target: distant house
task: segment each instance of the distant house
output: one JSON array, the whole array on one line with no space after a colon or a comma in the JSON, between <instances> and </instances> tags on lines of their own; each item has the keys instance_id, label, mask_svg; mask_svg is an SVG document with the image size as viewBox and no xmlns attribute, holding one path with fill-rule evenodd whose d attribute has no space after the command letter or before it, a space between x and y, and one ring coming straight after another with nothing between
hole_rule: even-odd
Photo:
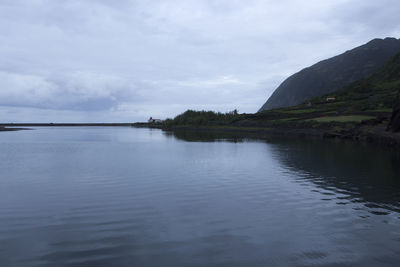
<instances>
[{"instance_id":1,"label":"distant house","mask_svg":"<svg viewBox=\"0 0 400 267\"><path fill-rule=\"evenodd\" d=\"M162 123L163 121L164 120L158 119L153 119L151 116L148 120L148 123Z\"/></svg>"},{"instance_id":2,"label":"distant house","mask_svg":"<svg viewBox=\"0 0 400 267\"><path fill-rule=\"evenodd\" d=\"M326 100L326 102L332 102L336 100L336 98L334 97L327 97Z\"/></svg>"}]
</instances>

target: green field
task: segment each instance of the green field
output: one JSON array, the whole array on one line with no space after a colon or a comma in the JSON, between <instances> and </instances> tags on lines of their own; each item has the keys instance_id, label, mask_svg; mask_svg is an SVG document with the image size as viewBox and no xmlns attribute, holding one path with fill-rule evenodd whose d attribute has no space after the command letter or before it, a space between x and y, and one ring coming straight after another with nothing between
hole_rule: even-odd
<instances>
[{"instance_id":1,"label":"green field","mask_svg":"<svg viewBox=\"0 0 400 267\"><path fill-rule=\"evenodd\" d=\"M276 110L276 112L291 114L295 114L310 113L319 111L320 110L315 108L312 108L308 109L284 109Z\"/></svg>"},{"instance_id":2,"label":"green field","mask_svg":"<svg viewBox=\"0 0 400 267\"><path fill-rule=\"evenodd\" d=\"M310 119L307 120L310 121L314 121L323 123L326 122L360 122L366 120L373 119L376 117L372 116L354 115L351 115L347 116L339 116L325 117L321 117Z\"/></svg>"}]
</instances>

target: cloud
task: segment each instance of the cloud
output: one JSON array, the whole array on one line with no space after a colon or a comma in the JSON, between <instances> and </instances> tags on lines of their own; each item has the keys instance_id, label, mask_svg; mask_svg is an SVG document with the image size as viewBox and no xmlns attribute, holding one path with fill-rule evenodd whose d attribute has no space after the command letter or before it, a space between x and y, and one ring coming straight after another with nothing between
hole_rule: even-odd
<instances>
[{"instance_id":1,"label":"cloud","mask_svg":"<svg viewBox=\"0 0 400 267\"><path fill-rule=\"evenodd\" d=\"M121 89L124 85L122 81L115 77L100 76L90 73L73 73L63 76L52 75L47 77L36 75L2 72L0 72L0 85L2 89L0 92L0 105L59 109L106 110L113 106L117 96L121 93Z\"/></svg>"},{"instance_id":2,"label":"cloud","mask_svg":"<svg viewBox=\"0 0 400 267\"><path fill-rule=\"evenodd\" d=\"M151 115L159 117L173 116L189 108L207 109L225 111L237 108L243 112L255 112L279 84L289 75L320 60L343 52L377 37L393 36L400 37L400 26L396 21L400 6L397 0L384 0L377 2L354 0L303 1L299 0L251 0L247 1L229 0L170 0L138 1L76 0L61 1L45 0L0 0L0 106L0 120L18 120L21 116L53 121L70 116L71 121L83 119L113 121L127 119L144 120ZM30 110L22 116L17 109ZM5 112L12 107L13 113Z\"/></svg>"},{"instance_id":3,"label":"cloud","mask_svg":"<svg viewBox=\"0 0 400 267\"><path fill-rule=\"evenodd\" d=\"M209 88L221 86L226 85L234 85L241 84L242 82L232 76L228 75L230 76L223 76L214 78L216 79L206 80L200 80L186 81L178 82L178 85L186 87L192 87Z\"/></svg>"}]
</instances>

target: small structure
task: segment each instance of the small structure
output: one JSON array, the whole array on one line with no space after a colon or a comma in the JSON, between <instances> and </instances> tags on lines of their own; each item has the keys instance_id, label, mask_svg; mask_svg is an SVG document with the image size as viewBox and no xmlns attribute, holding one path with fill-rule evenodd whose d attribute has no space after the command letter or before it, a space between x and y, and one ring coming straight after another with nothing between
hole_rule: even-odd
<instances>
[{"instance_id":1,"label":"small structure","mask_svg":"<svg viewBox=\"0 0 400 267\"><path fill-rule=\"evenodd\" d=\"M332 102L336 100L336 98L334 97L327 97L326 100L326 102Z\"/></svg>"},{"instance_id":2,"label":"small structure","mask_svg":"<svg viewBox=\"0 0 400 267\"><path fill-rule=\"evenodd\" d=\"M163 121L164 120L158 119L153 119L151 116L148 120L148 123L162 123Z\"/></svg>"}]
</instances>

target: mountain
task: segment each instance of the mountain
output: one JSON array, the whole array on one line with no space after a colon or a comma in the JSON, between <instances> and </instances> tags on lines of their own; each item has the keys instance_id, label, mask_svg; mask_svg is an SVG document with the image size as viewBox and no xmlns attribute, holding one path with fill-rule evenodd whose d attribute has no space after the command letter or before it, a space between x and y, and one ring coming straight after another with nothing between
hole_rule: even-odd
<instances>
[{"instance_id":1,"label":"mountain","mask_svg":"<svg viewBox=\"0 0 400 267\"><path fill-rule=\"evenodd\" d=\"M346 52L342 54L320 62L310 67L304 69L286 79L274 92L265 104L261 107L260 111L292 106L300 104L309 99L336 91L356 81L367 77L371 75L381 67L391 58L396 54L400 52L400 39L392 38L387 38L383 39L375 39L363 45Z\"/></svg>"}]
</instances>

